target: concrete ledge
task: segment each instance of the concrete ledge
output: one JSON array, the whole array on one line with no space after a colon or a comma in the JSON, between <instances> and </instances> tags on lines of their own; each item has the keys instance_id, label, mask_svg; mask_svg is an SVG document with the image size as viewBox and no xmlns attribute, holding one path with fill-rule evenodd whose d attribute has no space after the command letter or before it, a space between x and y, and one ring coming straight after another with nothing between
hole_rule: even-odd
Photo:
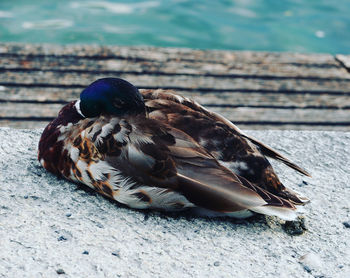
<instances>
[{"instance_id":1,"label":"concrete ledge","mask_svg":"<svg viewBox=\"0 0 350 278\"><path fill-rule=\"evenodd\" d=\"M157 212L148 213L127 209L96 194L83 190L76 185L56 178L42 169L36 158L37 144L41 130L20 130L1 128L0 136L0 277L211 277L350 277L350 176L349 172L350 158L350 133L339 132L255 131L250 133L276 148L312 173L313 179L306 178L279 164L274 163L275 168L286 185L310 197L312 201L305 209L307 232L299 236L290 236L282 228L278 220L264 217L239 222L228 219L208 219L191 217L187 212L175 217Z\"/></svg>"}]
</instances>

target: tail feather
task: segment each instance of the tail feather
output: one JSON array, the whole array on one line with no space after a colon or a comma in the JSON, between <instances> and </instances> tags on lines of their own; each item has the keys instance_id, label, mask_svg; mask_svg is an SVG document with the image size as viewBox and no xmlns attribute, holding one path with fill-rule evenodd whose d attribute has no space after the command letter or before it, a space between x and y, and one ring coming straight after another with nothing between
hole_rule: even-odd
<instances>
[{"instance_id":1,"label":"tail feather","mask_svg":"<svg viewBox=\"0 0 350 278\"><path fill-rule=\"evenodd\" d=\"M251 207L249 210L257 213L279 217L284 220L291 221L296 219L300 211L301 213L302 207L299 206L304 204L310 201L309 199L294 191L286 188L282 191L275 195L261 188L250 183L245 179L239 176L238 176L241 182L247 187L253 190L259 194L267 203L266 205Z\"/></svg>"},{"instance_id":2,"label":"tail feather","mask_svg":"<svg viewBox=\"0 0 350 278\"><path fill-rule=\"evenodd\" d=\"M276 216L282 219L282 220L291 221L295 220L297 218L298 214L297 215L298 210L296 209L293 210L288 208L282 207L278 207L267 205L263 206L262 206L251 208L250 210L257 213L273 216Z\"/></svg>"},{"instance_id":3,"label":"tail feather","mask_svg":"<svg viewBox=\"0 0 350 278\"><path fill-rule=\"evenodd\" d=\"M259 147L262 153L267 156L280 161L286 165L306 176L311 177L310 173L300 167L276 151L274 150L270 147L266 145L254 138L243 133L241 135Z\"/></svg>"},{"instance_id":4,"label":"tail feather","mask_svg":"<svg viewBox=\"0 0 350 278\"><path fill-rule=\"evenodd\" d=\"M285 188L285 189L278 193L278 196L288 200L295 205L305 205L305 204L310 202L310 199L309 199L298 192L295 191L288 188Z\"/></svg>"},{"instance_id":5,"label":"tail feather","mask_svg":"<svg viewBox=\"0 0 350 278\"><path fill-rule=\"evenodd\" d=\"M274 150L270 147L264 144L253 137L247 135L235 125L233 123L222 116L216 113L208 111L208 110L198 104L195 103L203 112L208 114L212 117L224 123L242 136L247 139L254 144L259 147L263 154L267 156L280 161L286 165L294 169L304 175L311 177L310 173L300 167L286 158L276 151Z\"/></svg>"}]
</instances>

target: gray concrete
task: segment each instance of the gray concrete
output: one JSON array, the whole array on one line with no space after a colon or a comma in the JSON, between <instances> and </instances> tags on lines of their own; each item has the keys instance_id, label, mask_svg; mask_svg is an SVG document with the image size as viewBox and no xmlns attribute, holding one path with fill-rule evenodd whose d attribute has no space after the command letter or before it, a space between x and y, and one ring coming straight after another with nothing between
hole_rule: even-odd
<instances>
[{"instance_id":1,"label":"gray concrete","mask_svg":"<svg viewBox=\"0 0 350 278\"><path fill-rule=\"evenodd\" d=\"M36 159L37 144L41 130L27 131L1 128L0 136L0 277L231 277L350 277L350 227L350 190L349 179L350 133L337 132L255 131L250 133L273 146L311 172L314 178L306 178L279 164L273 164L285 184L310 197L312 201L305 209L307 232L299 236L289 236L276 218L258 218L239 222L228 219L209 219L194 217L187 212L176 216L167 215L157 212L146 213L122 207L94 193L83 190L76 185L57 178L43 170Z\"/></svg>"}]
</instances>

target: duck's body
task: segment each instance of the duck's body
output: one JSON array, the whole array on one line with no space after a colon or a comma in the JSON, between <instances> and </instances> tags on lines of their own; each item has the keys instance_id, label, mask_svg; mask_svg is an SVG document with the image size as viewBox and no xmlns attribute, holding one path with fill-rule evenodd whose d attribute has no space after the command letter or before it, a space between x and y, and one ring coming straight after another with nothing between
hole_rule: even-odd
<instances>
[{"instance_id":1,"label":"duck's body","mask_svg":"<svg viewBox=\"0 0 350 278\"><path fill-rule=\"evenodd\" d=\"M86 100L86 95L91 99L91 92L100 88L95 86L78 101L71 102L62 109L57 118L45 128L39 144L39 160L48 171L76 182L80 182L117 201L133 208L151 208L169 210L177 210L192 207L198 207L211 211L238 217L247 217L255 212L279 216L285 219L292 219L295 215L295 205L300 205L307 200L284 187L273 170L265 155L278 159L304 174L306 172L268 147L244 134L230 122L219 115L210 112L198 104L186 98L161 90L142 90L144 104L137 100L137 113L120 112L121 105L132 107L125 100L112 104L120 110L115 112L112 108L108 108L111 113L102 112L97 115ZM136 90L137 98L143 99ZM115 84L106 82L114 88ZM94 117L85 117L87 113Z\"/></svg>"}]
</instances>

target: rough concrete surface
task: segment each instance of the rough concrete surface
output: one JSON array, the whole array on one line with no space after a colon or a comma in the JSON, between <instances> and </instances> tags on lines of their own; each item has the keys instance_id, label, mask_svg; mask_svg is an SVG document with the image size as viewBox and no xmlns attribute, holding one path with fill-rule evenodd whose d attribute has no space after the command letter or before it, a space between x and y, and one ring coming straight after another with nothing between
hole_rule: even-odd
<instances>
[{"instance_id":1,"label":"rough concrete surface","mask_svg":"<svg viewBox=\"0 0 350 278\"><path fill-rule=\"evenodd\" d=\"M305 207L305 221L308 230L303 235L292 236L285 232L277 218L256 217L245 221L237 221L230 219L212 219L196 217L189 213L171 215L158 212L146 212L133 210L123 207L77 185L55 177L42 169L36 158L37 146L41 130L20 130L1 128L0 133L0 277L299 277L350 277L350 186L349 181L350 133L338 132L274 131L255 131L250 133L274 147L312 173L313 178L307 178L275 162L274 167L286 185L308 196L313 201Z\"/></svg>"}]
</instances>

